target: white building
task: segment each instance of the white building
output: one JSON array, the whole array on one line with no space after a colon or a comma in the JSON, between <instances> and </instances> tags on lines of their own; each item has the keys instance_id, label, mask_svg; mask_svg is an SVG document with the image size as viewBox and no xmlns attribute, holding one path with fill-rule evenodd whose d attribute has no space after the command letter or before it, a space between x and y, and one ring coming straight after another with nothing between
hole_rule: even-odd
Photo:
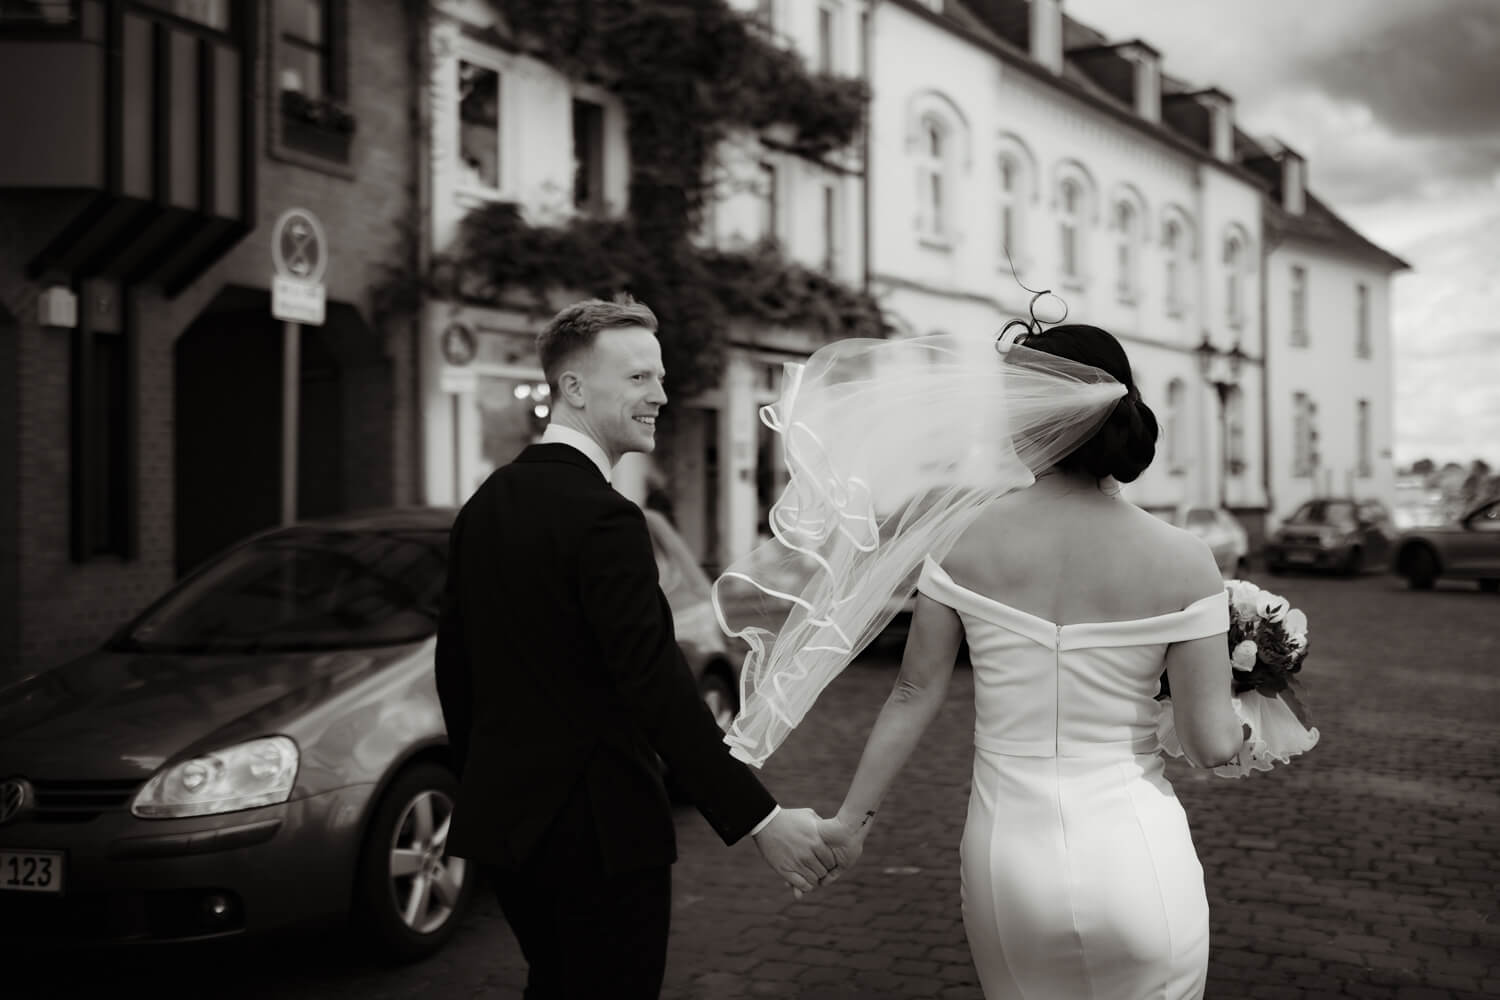
<instances>
[{"instance_id":1,"label":"white building","mask_svg":"<svg viewBox=\"0 0 1500 1000\"><path fill-rule=\"evenodd\" d=\"M438 0L430 34L431 72L428 245L437 253L453 245L466 213L489 202L513 202L530 224L551 224L584 212L616 217L628 211L630 168L625 111L617 98L503 42L503 23L486 0ZM721 385L693 399L671 398L676 433L660 441L655 462L629 455L615 472L615 487L643 503L652 485L665 490L685 539L706 564L720 568L752 548L785 476L772 434L759 423L758 408L778 397L783 363L804 358L821 342L804 330L766 328L747 323L734 327ZM429 504L460 504L494 468L508 461L539 434L549 416L545 382L536 360L534 338L542 322L524 312L432 302L425 307L422 336L423 497ZM857 286L864 280L863 173L860 149L840 151L817 163L790 151L772 128L765 136L743 133L726 142L717 156L718 199L706 214L699 243L734 251L774 238L787 258ZM757 16L773 40L800 53L811 70L852 77L861 71L864 0L729 0L730 6Z\"/></svg>"},{"instance_id":2,"label":"white building","mask_svg":"<svg viewBox=\"0 0 1500 1000\"><path fill-rule=\"evenodd\" d=\"M425 189L429 223L425 243L433 254L452 248L466 214L487 202L512 202L533 225L561 221L576 213L617 214L625 210L629 173L624 113L618 99L600 88L572 79L540 60L494 41L498 18L491 5L480 0L442 0L434 5L429 38L428 158ZM541 323L523 310L488 309L430 300L425 306L421 329L419 422L422 446L421 498L429 504L461 504L494 468L508 462L541 432L549 415L547 388L535 353L535 337ZM644 463L627 462L616 476L622 492L644 496Z\"/></svg>"},{"instance_id":3,"label":"white building","mask_svg":"<svg viewBox=\"0 0 1500 1000\"><path fill-rule=\"evenodd\" d=\"M769 510L786 484L786 470L779 439L759 420L759 408L779 398L784 364L805 359L823 341L806 330L768 328L750 322L734 325L720 387L691 400L676 400L675 433L659 463L662 482L672 498L674 520L685 539L708 567L721 569L750 550L767 530ZM717 157L717 197L706 216L700 244L739 251L772 239L788 260L825 272L852 287L860 287L865 275L865 189L862 150L856 146L815 162L789 150L774 128L763 136L745 132L722 144ZM811 71L851 78L863 74L866 0L726 0L732 8L755 13L777 43L800 54Z\"/></svg>"},{"instance_id":4,"label":"white building","mask_svg":"<svg viewBox=\"0 0 1500 1000\"><path fill-rule=\"evenodd\" d=\"M1213 89L1194 90L1162 74L1157 53L1141 41L1114 44L1065 16L1058 0L886 0L873 13L871 76L873 85L871 261L874 288L906 332L994 336L1009 319L1027 316L1031 289L1054 289L1067 303L1070 321L1093 323L1116 334L1129 351L1138 385L1163 426L1157 461L1128 491L1134 501L1150 509L1221 500L1252 520L1268 506L1261 446L1264 361L1260 315L1262 181L1236 161L1232 99Z\"/></svg>"},{"instance_id":5,"label":"white building","mask_svg":"<svg viewBox=\"0 0 1500 1000\"><path fill-rule=\"evenodd\" d=\"M1391 509L1396 505L1396 473L1393 460L1393 367L1390 314L1391 276L1409 265L1363 238L1306 190L1304 158L1285 146L1247 143L1247 162L1270 181L1265 217L1267 255L1264 286L1269 370L1269 424L1268 449L1273 521L1289 516L1302 501L1317 495L1381 500Z\"/></svg>"}]
</instances>

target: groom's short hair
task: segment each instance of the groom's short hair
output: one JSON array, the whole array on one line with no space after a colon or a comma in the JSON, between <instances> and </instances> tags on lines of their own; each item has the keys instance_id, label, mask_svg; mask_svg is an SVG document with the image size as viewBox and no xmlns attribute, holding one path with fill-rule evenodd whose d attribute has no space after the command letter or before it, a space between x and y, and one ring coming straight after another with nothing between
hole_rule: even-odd
<instances>
[{"instance_id":1,"label":"groom's short hair","mask_svg":"<svg viewBox=\"0 0 1500 1000\"><path fill-rule=\"evenodd\" d=\"M595 298L579 301L560 310L537 335L537 348L543 372L554 395L560 391L556 381L571 359L592 347L600 333L612 329L638 326L655 333L658 328L657 318L650 308L624 293L611 302Z\"/></svg>"}]
</instances>

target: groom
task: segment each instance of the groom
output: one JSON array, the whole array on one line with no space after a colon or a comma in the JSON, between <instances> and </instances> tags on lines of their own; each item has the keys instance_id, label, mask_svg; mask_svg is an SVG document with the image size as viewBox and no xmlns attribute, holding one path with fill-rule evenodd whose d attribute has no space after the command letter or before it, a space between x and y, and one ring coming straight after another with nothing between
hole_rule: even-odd
<instances>
[{"instance_id":1,"label":"groom","mask_svg":"<svg viewBox=\"0 0 1500 1000\"><path fill-rule=\"evenodd\" d=\"M526 1000L584 997L657 998L664 972L671 899L670 866L676 859L674 823L657 756L726 845L750 833L764 858L793 888L810 892L834 864L834 855L817 836L811 810L782 810L748 767L732 758L676 644L670 610L660 590L650 537L642 511L608 485L612 468L624 453L654 450L656 417L667 400L655 315L643 303L588 300L562 309L538 336L540 360L551 391L552 419L541 439L488 478L461 509L451 531L449 572L438 633L435 673L442 710L461 779L446 849L483 865L530 967Z\"/></svg>"}]
</instances>

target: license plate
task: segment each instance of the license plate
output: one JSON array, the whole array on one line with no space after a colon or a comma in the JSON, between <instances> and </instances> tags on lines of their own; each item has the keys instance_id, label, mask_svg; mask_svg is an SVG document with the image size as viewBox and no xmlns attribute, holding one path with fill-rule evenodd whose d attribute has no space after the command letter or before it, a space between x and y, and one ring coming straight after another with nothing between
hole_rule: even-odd
<instances>
[{"instance_id":1,"label":"license plate","mask_svg":"<svg viewBox=\"0 0 1500 1000\"><path fill-rule=\"evenodd\" d=\"M1290 552L1287 556L1288 561L1292 563L1306 563L1310 564L1316 562L1316 557L1313 553L1303 552Z\"/></svg>"},{"instance_id":2,"label":"license plate","mask_svg":"<svg viewBox=\"0 0 1500 1000\"><path fill-rule=\"evenodd\" d=\"M63 892L64 870L64 855L61 851L17 850L0 849L0 891L6 890L26 892L59 893Z\"/></svg>"}]
</instances>

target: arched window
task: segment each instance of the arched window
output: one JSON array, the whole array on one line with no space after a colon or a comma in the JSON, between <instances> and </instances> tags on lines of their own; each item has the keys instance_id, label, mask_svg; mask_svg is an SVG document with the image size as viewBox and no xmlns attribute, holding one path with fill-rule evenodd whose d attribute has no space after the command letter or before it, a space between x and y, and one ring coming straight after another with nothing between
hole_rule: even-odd
<instances>
[{"instance_id":1,"label":"arched window","mask_svg":"<svg viewBox=\"0 0 1500 1000\"><path fill-rule=\"evenodd\" d=\"M1246 259L1246 248L1238 234L1232 234L1227 239L1224 246L1225 297L1226 319L1231 327L1237 328L1242 325L1244 317L1244 274Z\"/></svg>"},{"instance_id":2,"label":"arched window","mask_svg":"<svg viewBox=\"0 0 1500 1000\"><path fill-rule=\"evenodd\" d=\"M1225 441L1225 449L1224 462L1227 473L1231 475L1240 475L1247 466L1245 451L1245 403L1243 390L1238 385L1229 387L1224 399Z\"/></svg>"},{"instance_id":3,"label":"arched window","mask_svg":"<svg viewBox=\"0 0 1500 1000\"><path fill-rule=\"evenodd\" d=\"M1186 239L1179 221L1172 219L1167 221L1163 229L1162 243L1163 247L1165 272L1165 305L1170 316L1180 314L1183 305L1184 261L1184 254Z\"/></svg>"},{"instance_id":4,"label":"arched window","mask_svg":"<svg viewBox=\"0 0 1500 1000\"><path fill-rule=\"evenodd\" d=\"M1115 217L1117 260L1117 279L1116 284L1117 296L1121 301L1132 302L1136 299L1138 284L1136 272L1140 232L1138 215L1135 207L1130 201L1122 201L1116 204Z\"/></svg>"},{"instance_id":5,"label":"arched window","mask_svg":"<svg viewBox=\"0 0 1500 1000\"><path fill-rule=\"evenodd\" d=\"M1166 394L1166 455L1169 472L1174 475L1184 474L1189 462L1187 432L1187 417L1186 413L1187 397L1186 385L1181 378L1173 378L1168 384Z\"/></svg>"},{"instance_id":6,"label":"arched window","mask_svg":"<svg viewBox=\"0 0 1500 1000\"><path fill-rule=\"evenodd\" d=\"M1083 276L1083 234L1085 203L1084 194L1078 182L1072 178L1064 178L1059 187L1060 215L1060 249L1062 274L1067 278L1078 279Z\"/></svg>"},{"instance_id":7,"label":"arched window","mask_svg":"<svg viewBox=\"0 0 1500 1000\"><path fill-rule=\"evenodd\" d=\"M942 123L933 117L925 117L922 122L917 158L918 231L921 236L936 239L946 238L948 229L946 215L946 163L949 152L947 132Z\"/></svg>"},{"instance_id":8,"label":"arched window","mask_svg":"<svg viewBox=\"0 0 1500 1000\"><path fill-rule=\"evenodd\" d=\"M1014 158L1005 155L999 161L998 212L999 244L998 252L1001 261L1015 261L1021 252L1023 240L1022 227L1022 207L1024 203L1021 168Z\"/></svg>"}]
</instances>

